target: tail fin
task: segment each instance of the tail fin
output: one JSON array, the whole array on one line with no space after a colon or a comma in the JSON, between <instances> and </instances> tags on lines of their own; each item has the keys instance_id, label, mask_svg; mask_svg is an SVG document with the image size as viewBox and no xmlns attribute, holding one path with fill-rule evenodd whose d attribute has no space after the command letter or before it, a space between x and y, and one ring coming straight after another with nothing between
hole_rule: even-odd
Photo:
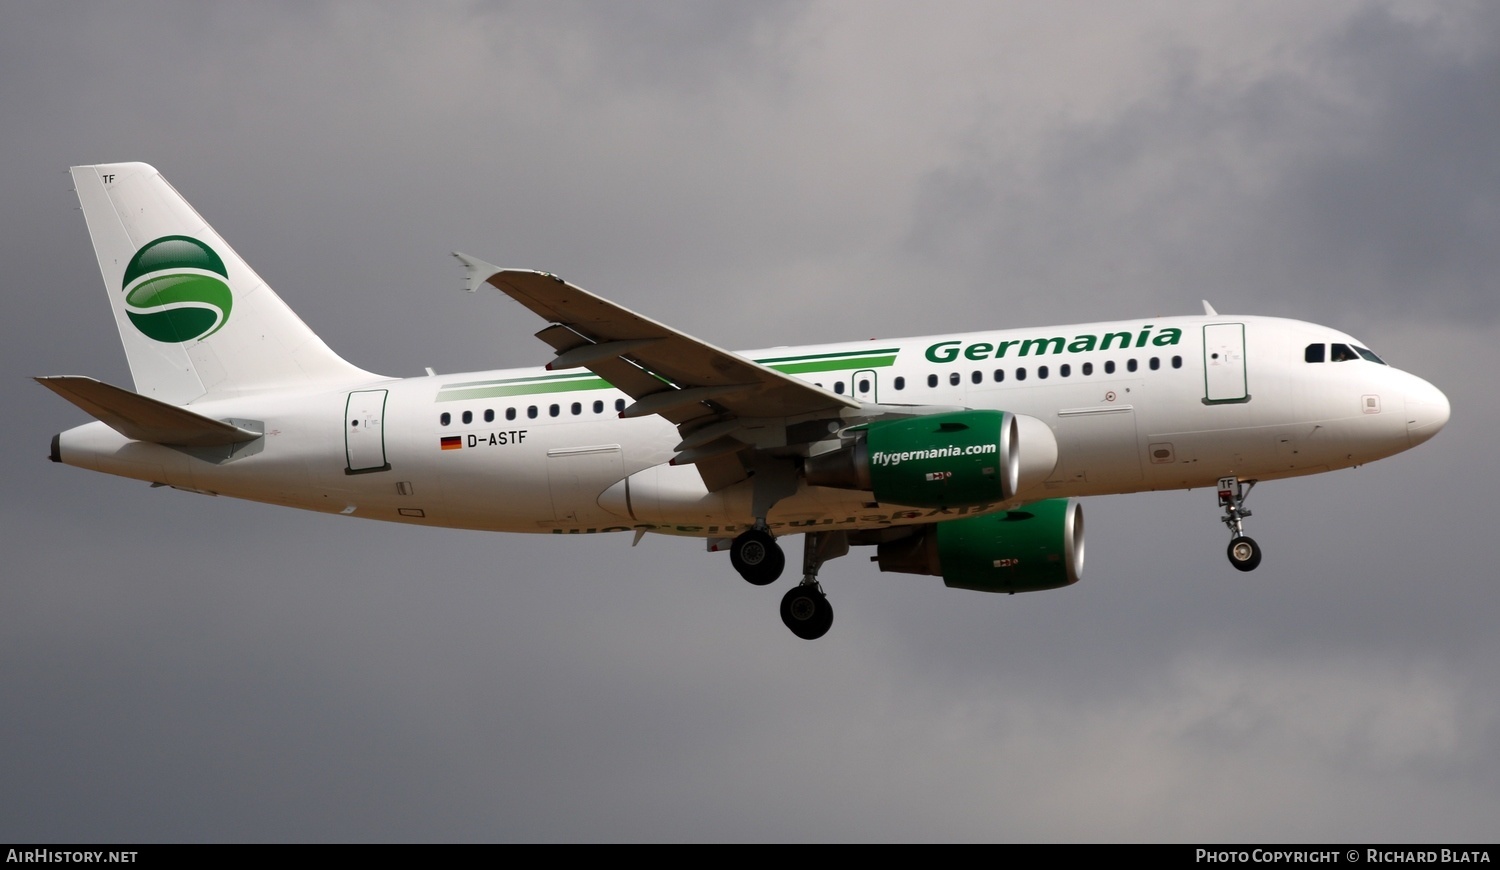
<instances>
[{"instance_id":1,"label":"tail fin","mask_svg":"<svg viewBox=\"0 0 1500 870\"><path fill-rule=\"evenodd\" d=\"M138 393L179 406L204 397L222 397L269 390L366 381L377 377L348 363L329 349L154 168L141 162L72 167L71 171Z\"/></svg>"}]
</instances>

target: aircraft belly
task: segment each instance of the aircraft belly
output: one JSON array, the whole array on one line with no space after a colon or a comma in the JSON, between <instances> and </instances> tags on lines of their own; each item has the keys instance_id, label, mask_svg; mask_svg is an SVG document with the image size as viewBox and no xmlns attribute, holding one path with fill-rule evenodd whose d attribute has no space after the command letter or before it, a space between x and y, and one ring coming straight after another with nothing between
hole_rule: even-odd
<instances>
[{"instance_id":1,"label":"aircraft belly","mask_svg":"<svg viewBox=\"0 0 1500 870\"><path fill-rule=\"evenodd\" d=\"M128 439L98 422L62 433L59 437L61 457L65 463L186 490L309 509L329 509L310 484L304 455L289 445L284 449L272 434L243 446L207 448L175 447Z\"/></svg>"},{"instance_id":2,"label":"aircraft belly","mask_svg":"<svg viewBox=\"0 0 1500 870\"><path fill-rule=\"evenodd\" d=\"M642 529L671 534L709 536L740 531L752 525L752 484L748 481L710 493L693 467L662 465L640 470L607 489L598 499L615 519L606 527L582 529L586 531L613 531L623 529ZM865 529L928 522L1001 509L1001 504L935 509L876 503L867 492L803 485L795 493L777 502L768 513L767 523L775 535L805 531Z\"/></svg>"},{"instance_id":3,"label":"aircraft belly","mask_svg":"<svg viewBox=\"0 0 1500 870\"><path fill-rule=\"evenodd\" d=\"M1238 429L1159 433L1148 435L1148 450L1151 457L1150 476L1155 486L1207 486L1225 474L1264 479L1307 475L1358 464L1396 451L1389 449L1390 437L1359 419L1330 419L1321 421L1297 421Z\"/></svg>"},{"instance_id":4,"label":"aircraft belly","mask_svg":"<svg viewBox=\"0 0 1500 870\"><path fill-rule=\"evenodd\" d=\"M177 454L169 448L128 439L102 423L94 422L63 432L58 436L60 457L65 464L143 481L169 483L169 477L177 477L184 485L188 485L190 478L185 462L179 463ZM175 472L169 475L168 466Z\"/></svg>"},{"instance_id":5,"label":"aircraft belly","mask_svg":"<svg viewBox=\"0 0 1500 870\"><path fill-rule=\"evenodd\" d=\"M1086 483L1090 488L1103 487L1129 488L1141 480L1142 474L1135 412L1131 406L1116 404L1067 409L1058 412L1055 430L1060 449L1058 465L1048 483Z\"/></svg>"},{"instance_id":6,"label":"aircraft belly","mask_svg":"<svg viewBox=\"0 0 1500 870\"><path fill-rule=\"evenodd\" d=\"M622 450L619 444L602 444L548 450L545 460L552 511L550 518L537 520L542 526L566 526L609 521L613 516L599 504L600 494L625 476Z\"/></svg>"}]
</instances>

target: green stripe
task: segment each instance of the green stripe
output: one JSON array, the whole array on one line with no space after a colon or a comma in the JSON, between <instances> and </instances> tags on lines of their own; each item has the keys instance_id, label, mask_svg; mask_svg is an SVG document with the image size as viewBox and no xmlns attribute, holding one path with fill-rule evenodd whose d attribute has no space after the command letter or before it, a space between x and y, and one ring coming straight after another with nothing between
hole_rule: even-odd
<instances>
[{"instance_id":1,"label":"green stripe","mask_svg":"<svg viewBox=\"0 0 1500 870\"><path fill-rule=\"evenodd\" d=\"M888 348L882 349L864 350L771 358L754 360L760 364L787 363L824 359L830 359L844 357L855 357L875 354L884 355L889 354L893 360L900 348Z\"/></svg>"},{"instance_id":2,"label":"green stripe","mask_svg":"<svg viewBox=\"0 0 1500 870\"><path fill-rule=\"evenodd\" d=\"M614 388L609 382L590 373L569 373L562 374L448 384L441 387L436 400L444 402ZM889 348L864 351L792 356L754 360L786 375L886 367L893 366L898 349Z\"/></svg>"},{"instance_id":3,"label":"green stripe","mask_svg":"<svg viewBox=\"0 0 1500 870\"><path fill-rule=\"evenodd\" d=\"M575 380L564 383L500 384L489 386L476 386L468 389L452 390L446 389L438 394L436 401L442 402L541 394L588 390L611 389L612 385L603 379L595 377L585 380Z\"/></svg>"},{"instance_id":4,"label":"green stripe","mask_svg":"<svg viewBox=\"0 0 1500 870\"><path fill-rule=\"evenodd\" d=\"M894 364L894 356L881 356L826 360L814 360L809 362L776 364L769 367L786 374L793 374L886 367Z\"/></svg>"},{"instance_id":5,"label":"green stripe","mask_svg":"<svg viewBox=\"0 0 1500 870\"><path fill-rule=\"evenodd\" d=\"M581 372L539 376L531 376L519 378L455 383L442 385L441 390L486 386L544 382L571 379L588 379L597 377L590 372Z\"/></svg>"}]
</instances>

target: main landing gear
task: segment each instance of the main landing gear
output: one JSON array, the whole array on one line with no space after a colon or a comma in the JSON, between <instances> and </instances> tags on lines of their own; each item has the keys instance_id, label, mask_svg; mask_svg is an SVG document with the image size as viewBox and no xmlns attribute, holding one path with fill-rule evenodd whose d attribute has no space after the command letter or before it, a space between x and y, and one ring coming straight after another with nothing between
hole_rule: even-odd
<instances>
[{"instance_id":1,"label":"main landing gear","mask_svg":"<svg viewBox=\"0 0 1500 870\"><path fill-rule=\"evenodd\" d=\"M735 570L748 582L757 586L769 585L779 578L785 567L785 556L780 546L766 528L758 526L747 530L734 539L730 548L730 559Z\"/></svg>"},{"instance_id":2,"label":"main landing gear","mask_svg":"<svg viewBox=\"0 0 1500 870\"><path fill-rule=\"evenodd\" d=\"M769 531L766 516L777 501L796 492L799 484L798 469L793 462L763 459L754 463L751 472L753 483L751 507L754 525L734 539L730 546L731 562L738 573L751 584L762 586L774 582L785 568L785 554ZM780 607L783 622L799 638L811 640L825 635L833 622L833 610L816 577L822 562L848 553L848 536L844 531L804 533L803 579L783 597Z\"/></svg>"},{"instance_id":3,"label":"main landing gear","mask_svg":"<svg viewBox=\"0 0 1500 870\"><path fill-rule=\"evenodd\" d=\"M830 629L833 619L832 607L817 580L818 570L825 561L848 553L847 535L842 532L811 532L804 535L803 578L784 595L779 607L783 623L799 638L810 640L822 637ZM785 560L782 548L765 528L758 526L745 531L732 542L730 549L731 563L744 579L755 585L762 586L774 582L784 570Z\"/></svg>"},{"instance_id":4,"label":"main landing gear","mask_svg":"<svg viewBox=\"0 0 1500 870\"><path fill-rule=\"evenodd\" d=\"M808 640L820 638L827 633L833 623L833 610L816 577L823 562L846 554L849 548L847 534L840 532L809 532L804 535L803 577L799 584L790 589L782 599L780 611L783 622L797 637Z\"/></svg>"},{"instance_id":5,"label":"main landing gear","mask_svg":"<svg viewBox=\"0 0 1500 870\"><path fill-rule=\"evenodd\" d=\"M1236 477L1224 477L1218 481L1218 497L1225 514L1221 519L1229 529L1233 536L1227 551L1228 560L1237 570L1249 572L1255 569L1261 562L1262 552L1257 542L1243 533L1243 519L1253 514L1243 506L1256 481L1241 481Z\"/></svg>"},{"instance_id":6,"label":"main landing gear","mask_svg":"<svg viewBox=\"0 0 1500 870\"><path fill-rule=\"evenodd\" d=\"M833 619L832 608L818 583L814 581L810 583L800 583L789 590L783 598L780 607L781 618L786 626L800 638L808 640L820 638L830 629Z\"/></svg>"}]
</instances>

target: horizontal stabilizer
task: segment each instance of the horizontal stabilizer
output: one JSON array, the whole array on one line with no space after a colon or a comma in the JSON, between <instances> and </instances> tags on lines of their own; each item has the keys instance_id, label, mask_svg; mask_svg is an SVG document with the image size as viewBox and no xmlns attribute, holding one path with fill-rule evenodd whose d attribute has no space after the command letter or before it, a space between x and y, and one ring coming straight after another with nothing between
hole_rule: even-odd
<instances>
[{"instance_id":1,"label":"horizontal stabilizer","mask_svg":"<svg viewBox=\"0 0 1500 870\"><path fill-rule=\"evenodd\" d=\"M188 410L83 376L52 376L34 378L41 384L128 438L164 445L194 447L225 445L248 442L262 435L222 421L209 418Z\"/></svg>"}]
</instances>

